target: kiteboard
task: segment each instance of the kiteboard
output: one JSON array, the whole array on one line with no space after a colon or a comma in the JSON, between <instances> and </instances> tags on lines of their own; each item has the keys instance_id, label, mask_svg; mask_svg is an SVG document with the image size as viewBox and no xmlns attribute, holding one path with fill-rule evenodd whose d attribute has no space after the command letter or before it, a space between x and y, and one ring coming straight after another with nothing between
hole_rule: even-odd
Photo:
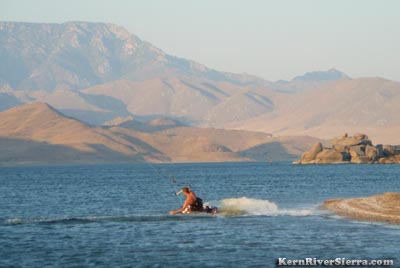
<instances>
[{"instance_id":1,"label":"kiteboard","mask_svg":"<svg viewBox=\"0 0 400 268\"><path fill-rule=\"evenodd\" d=\"M217 207L203 206L202 209L192 210L190 206L188 206L184 211L183 209L182 214L213 214L211 215L217 214L218 209Z\"/></svg>"}]
</instances>

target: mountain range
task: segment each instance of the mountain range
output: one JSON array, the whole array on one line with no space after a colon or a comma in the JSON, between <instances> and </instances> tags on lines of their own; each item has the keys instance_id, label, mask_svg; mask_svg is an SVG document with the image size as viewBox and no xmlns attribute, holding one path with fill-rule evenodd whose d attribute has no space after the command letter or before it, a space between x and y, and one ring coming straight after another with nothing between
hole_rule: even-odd
<instances>
[{"instance_id":1,"label":"mountain range","mask_svg":"<svg viewBox=\"0 0 400 268\"><path fill-rule=\"evenodd\" d=\"M69 22L60 24L8 22L0 22L0 111L5 111L16 106L37 102L50 104L49 109L80 124L101 136L107 135L130 135L134 132L147 142L160 133L174 129L186 129L179 135L195 136L202 132L199 127L209 130L222 131L226 129L263 133L269 138L283 139L287 136L313 136L325 140L345 132L363 132L379 143L400 144L400 93L400 83L377 77L353 78L335 69L305 73L290 80L273 82L250 75L220 72L193 61L169 55L158 48L114 24L79 22ZM176 155L157 149L147 156L152 161L170 161L179 159ZM74 150L86 150L91 160L99 148L87 147L87 142L72 142ZM135 147L135 152L120 148L116 149L110 144L105 148L114 148L112 152L122 152L122 158L146 152L146 148ZM248 148L222 145L217 143L218 150L226 151L221 145L236 153L240 152L240 159ZM8 138L13 137L13 133L6 133ZM119 139L111 136L114 141ZM18 137L24 139L33 137Z\"/></svg>"}]
</instances>

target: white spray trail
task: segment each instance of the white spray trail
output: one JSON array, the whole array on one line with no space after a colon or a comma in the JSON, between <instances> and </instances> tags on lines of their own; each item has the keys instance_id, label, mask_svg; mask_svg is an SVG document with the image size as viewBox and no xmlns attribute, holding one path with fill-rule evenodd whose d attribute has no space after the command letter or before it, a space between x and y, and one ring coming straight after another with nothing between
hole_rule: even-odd
<instances>
[{"instance_id":1,"label":"white spray trail","mask_svg":"<svg viewBox=\"0 0 400 268\"><path fill-rule=\"evenodd\" d=\"M268 200L256 199L244 197L238 198L232 198L224 199L218 202L218 214L227 215L254 215L277 216L281 215L296 216L308 216L314 214L314 209L280 209L275 203Z\"/></svg>"}]
</instances>

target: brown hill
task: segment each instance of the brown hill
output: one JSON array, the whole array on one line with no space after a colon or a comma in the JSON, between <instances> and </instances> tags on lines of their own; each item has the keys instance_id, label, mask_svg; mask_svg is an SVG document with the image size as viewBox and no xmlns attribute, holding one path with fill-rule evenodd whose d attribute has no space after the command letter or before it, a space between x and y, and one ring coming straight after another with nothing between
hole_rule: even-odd
<instances>
[{"instance_id":1,"label":"brown hill","mask_svg":"<svg viewBox=\"0 0 400 268\"><path fill-rule=\"evenodd\" d=\"M126 138L133 137L138 138L167 155L168 155L173 162L203 162L226 161L281 161L295 159L307 148L318 140L310 137L296 137L274 138L269 134L258 132L227 130L210 128L180 127L172 128L153 133L145 132L140 132L130 129L115 127L110 129L113 132Z\"/></svg>"},{"instance_id":2,"label":"brown hill","mask_svg":"<svg viewBox=\"0 0 400 268\"><path fill-rule=\"evenodd\" d=\"M125 118L129 120L125 120L121 119L122 120L120 123L116 119L116 124L112 124L112 122L111 122L107 125L112 126L119 126L119 127L131 129L142 132L155 132L167 129L179 127L185 125L180 122L176 120L168 118L157 118L152 120L148 122L142 122L131 117L132 118Z\"/></svg>"},{"instance_id":3,"label":"brown hill","mask_svg":"<svg viewBox=\"0 0 400 268\"><path fill-rule=\"evenodd\" d=\"M29 103L0 113L0 160L1 164L51 162L71 163L102 162L135 162L140 161L171 162L195 162L269 160L290 160L295 158L312 143L317 141L315 139L297 137L282 139L273 138L269 134L245 131L227 130L207 128L197 128L181 126L178 122L172 120L158 119L151 121L147 125L155 128L150 131L139 129L131 129L120 127L96 127L87 125L75 119L66 117L47 104L41 103Z\"/></svg>"},{"instance_id":4,"label":"brown hill","mask_svg":"<svg viewBox=\"0 0 400 268\"><path fill-rule=\"evenodd\" d=\"M66 117L47 104L41 103L29 103L31 104L22 105L0 113L0 137L9 143L18 140L23 141L25 145L22 149L16 146L14 150L27 150L31 147L30 153L32 161L35 161L37 152L42 150L51 151L50 146L55 153L51 155L61 155L57 159L68 162L76 160L77 155L82 156L84 161L121 161L125 160L136 161L163 159L167 158L154 149L150 150L150 146L146 146L137 143L129 142L100 127L91 127L75 119ZM39 145L44 145L47 149L36 150ZM59 149L67 149L73 153L65 154L65 150ZM33 141L35 147L28 143Z\"/></svg>"}]
</instances>

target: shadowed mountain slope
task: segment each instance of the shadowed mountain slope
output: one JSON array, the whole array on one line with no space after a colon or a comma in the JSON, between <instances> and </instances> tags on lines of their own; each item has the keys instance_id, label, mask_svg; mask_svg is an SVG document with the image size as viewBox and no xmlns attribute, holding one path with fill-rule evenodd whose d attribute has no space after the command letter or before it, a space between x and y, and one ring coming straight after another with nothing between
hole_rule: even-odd
<instances>
[{"instance_id":1,"label":"shadowed mountain slope","mask_svg":"<svg viewBox=\"0 0 400 268\"><path fill-rule=\"evenodd\" d=\"M309 135L326 139L334 137L334 133L357 132L369 133L370 137L378 143L389 144L400 144L400 117L396 116L400 113L400 83L379 78L361 78L357 79L344 79L327 83L317 88L311 89L293 94L289 94L282 102L276 101L275 115L267 114L247 120L243 120L226 126L238 129L269 132L278 135Z\"/></svg>"}]
</instances>

